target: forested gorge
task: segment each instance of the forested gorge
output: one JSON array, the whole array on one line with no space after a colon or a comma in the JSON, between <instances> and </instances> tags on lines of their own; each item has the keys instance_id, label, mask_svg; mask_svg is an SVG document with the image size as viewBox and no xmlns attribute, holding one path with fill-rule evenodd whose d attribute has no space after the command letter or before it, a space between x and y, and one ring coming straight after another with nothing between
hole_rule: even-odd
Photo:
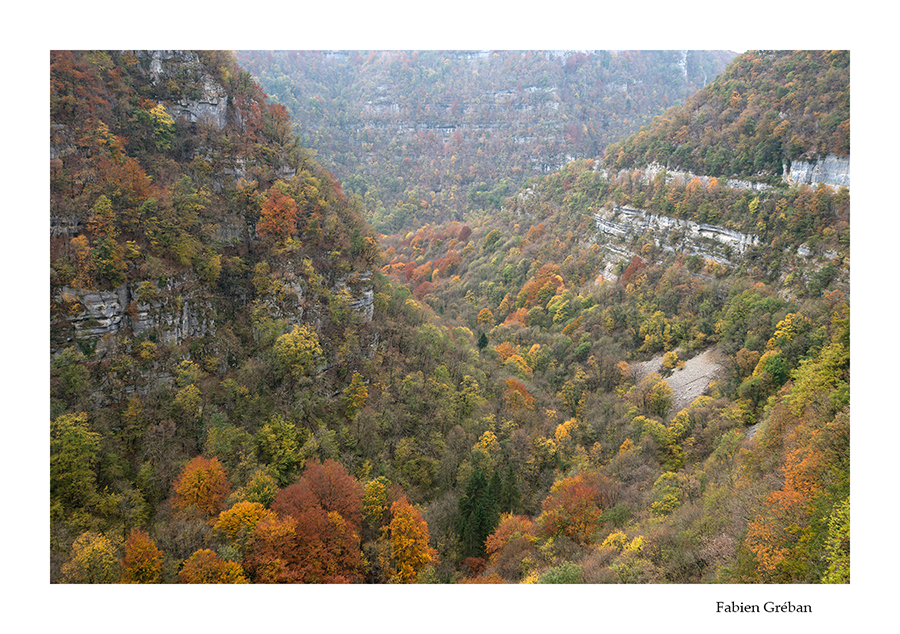
<instances>
[{"instance_id":1,"label":"forested gorge","mask_svg":"<svg viewBox=\"0 0 900 634\"><path fill-rule=\"evenodd\" d=\"M651 121L651 117L682 101L723 70L732 55L718 51L256 51L238 51L238 62L257 77L267 93L290 111L294 127L306 146L315 148L322 163L339 177L348 191L361 195L371 224L384 234L416 230L422 223L461 220L469 209L499 209L504 198L514 193L528 177L553 172L573 158L599 156L607 144Z\"/></svg>"},{"instance_id":2,"label":"forested gorge","mask_svg":"<svg viewBox=\"0 0 900 634\"><path fill-rule=\"evenodd\" d=\"M313 154L337 128L317 125L327 113L353 112L343 101L379 62L410 84L404 108L432 102L420 74L457 92L460 79L437 52L377 58L349 53L338 72L323 53L244 54L248 68L295 95L299 116L283 94L270 98L228 52L56 52L51 55L51 268L50 577L68 583L849 583L849 190L776 184L765 189L732 189L713 178L677 178L640 169L652 161L712 176L746 175L670 158L679 150L656 145L651 156L631 148L680 113L676 106L629 140L630 128L609 123L607 132L567 138L564 153L579 157L545 174L479 171L448 200L427 182L426 171L452 180L457 172L442 162L416 164L390 198L379 189L400 176L355 154L340 182ZM744 54L687 104L724 85L753 105L794 86L838 124L810 128L840 135L849 97L849 54ZM698 247L677 231L664 239L649 229L616 236L599 231L598 216L619 218L625 208L756 236L744 252L708 239ZM645 123L672 98L647 78L633 99L657 100L638 114L619 104L621 116ZM785 156L850 149L848 137L804 142ZM591 64L620 65L624 56L572 57L560 63L568 77ZM685 390L681 376L710 354L702 395ZM511 55L533 73L551 73L550 60ZM321 75L310 84L290 83L297 68ZM803 59L834 61L834 73ZM340 94L307 96L327 85ZM338 100L336 109L319 109L324 98ZM484 204L477 195L490 191L497 203ZM747 75L766 77L762 91Z\"/></svg>"}]
</instances>

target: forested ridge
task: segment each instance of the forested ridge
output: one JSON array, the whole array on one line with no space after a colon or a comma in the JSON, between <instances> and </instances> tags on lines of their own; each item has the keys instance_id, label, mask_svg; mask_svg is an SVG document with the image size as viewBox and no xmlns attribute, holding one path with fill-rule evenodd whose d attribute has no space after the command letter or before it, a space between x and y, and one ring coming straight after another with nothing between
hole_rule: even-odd
<instances>
[{"instance_id":1,"label":"forested ridge","mask_svg":"<svg viewBox=\"0 0 900 634\"><path fill-rule=\"evenodd\" d=\"M498 184L480 174L454 213L444 199L415 190L416 207L443 211L395 215L408 202L369 197L380 172L345 187L294 134L290 117L228 53L56 51L51 56L51 270L50 581L88 583L849 583L849 190L779 184L764 190L736 190L711 179L680 179L639 169L651 162L704 172L659 142L650 157L629 149L676 110L606 152L606 163L631 151L629 163L602 164L601 146L630 134L624 125L592 139L589 152L568 138L583 158L495 190L496 204L485 205L476 196ZM795 64L791 77L812 104L820 84L849 104L849 55L836 54L824 80L820 64ZM742 250L708 237L688 240L686 223L665 234L651 228L629 229L625 219L634 210L756 237ZM769 78L767 63L783 73L785 56L750 52L735 59L718 79L752 105L762 100L757 83L731 84L748 73ZM680 393L679 373L705 353L717 360L697 398ZM276 65L302 62L327 70L326 54L275 54ZM786 152L787 158L809 157L814 146L841 153L825 139ZM411 81L417 70L388 55L389 67ZM300 126L305 139L322 133L311 114ZM356 90L345 79L320 79L342 93ZM350 55L342 63L363 69L377 60ZM600 217L625 230L621 234L601 232ZM317 100L298 92L300 107L315 108ZM765 94L782 92L771 78Z\"/></svg>"},{"instance_id":2,"label":"forested ridge","mask_svg":"<svg viewBox=\"0 0 900 634\"><path fill-rule=\"evenodd\" d=\"M604 164L615 169L642 167L658 161L667 167L713 176L740 176L764 179L781 175L785 164L797 159L812 160L829 155L846 156L850 155L850 51L749 51L731 61L727 72L717 77L681 105L671 108L643 130L608 146Z\"/></svg>"}]
</instances>

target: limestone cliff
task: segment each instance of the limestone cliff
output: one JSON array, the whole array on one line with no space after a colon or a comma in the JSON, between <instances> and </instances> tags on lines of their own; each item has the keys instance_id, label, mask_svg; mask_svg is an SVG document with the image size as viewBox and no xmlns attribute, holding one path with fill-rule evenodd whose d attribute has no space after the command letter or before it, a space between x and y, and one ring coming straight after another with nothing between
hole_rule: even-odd
<instances>
[{"instance_id":1,"label":"limestone cliff","mask_svg":"<svg viewBox=\"0 0 900 634\"><path fill-rule=\"evenodd\" d=\"M748 249L759 244L759 239L756 235L745 234L712 224L700 223L650 213L644 210L628 206L613 206L604 209L594 215L598 232L597 243L610 254L609 263L603 275L608 278L615 278L613 262L624 259L629 259L638 254L631 250L632 237L650 234L660 249L671 252L683 252L689 255L695 255L732 267Z\"/></svg>"},{"instance_id":2,"label":"limestone cliff","mask_svg":"<svg viewBox=\"0 0 900 634\"><path fill-rule=\"evenodd\" d=\"M842 187L850 188L850 157L841 157L834 155L829 155L814 162L802 161L794 161L784 167L783 180L790 184L796 185L807 184L812 185L823 184L836 189Z\"/></svg>"},{"instance_id":3,"label":"limestone cliff","mask_svg":"<svg viewBox=\"0 0 900 634\"><path fill-rule=\"evenodd\" d=\"M168 108L174 119L185 118L191 123L204 122L219 130L223 129L227 123L228 95L224 87L207 72L195 51L135 51L136 57L150 67L148 71L153 86L170 82L178 82L179 94L173 99Z\"/></svg>"}]
</instances>

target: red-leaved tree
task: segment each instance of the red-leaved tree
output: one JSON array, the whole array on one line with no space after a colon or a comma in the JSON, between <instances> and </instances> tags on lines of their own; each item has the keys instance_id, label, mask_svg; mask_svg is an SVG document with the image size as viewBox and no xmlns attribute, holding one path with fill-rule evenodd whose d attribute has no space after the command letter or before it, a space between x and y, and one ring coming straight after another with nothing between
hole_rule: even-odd
<instances>
[{"instance_id":1,"label":"red-leaved tree","mask_svg":"<svg viewBox=\"0 0 900 634\"><path fill-rule=\"evenodd\" d=\"M326 512L336 512L358 532L362 522L362 508L363 486L351 476L341 464L329 459L321 463L315 460L308 462L301 478L298 482L287 487L278 493L271 507L281 517L294 516L311 507L319 507Z\"/></svg>"}]
</instances>

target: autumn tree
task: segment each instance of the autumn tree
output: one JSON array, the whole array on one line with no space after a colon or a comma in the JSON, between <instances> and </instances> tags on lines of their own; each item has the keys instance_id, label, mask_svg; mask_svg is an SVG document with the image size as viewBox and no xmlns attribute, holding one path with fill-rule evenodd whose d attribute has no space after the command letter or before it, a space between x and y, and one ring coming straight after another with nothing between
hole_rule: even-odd
<instances>
[{"instance_id":1,"label":"autumn tree","mask_svg":"<svg viewBox=\"0 0 900 634\"><path fill-rule=\"evenodd\" d=\"M532 519L523 515L504 514L493 533L486 540L485 549L491 569L497 570L501 576L512 581L520 580L523 570L523 559L530 557L534 558L537 539L536 527Z\"/></svg>"},{"instance_id":2,"label":"autumn tree","mask_svg":"<svg viewBox=\"0 0 900 634\"><path fill-rule=\"evenodd\" d=\"M140 529L132 529L125 543L125 554L121 561L121 583L148 584L160 582L162 568L163 554L146 532Z\"/></svg>"},{"instance_id":3,"label":"autumn tree","mask_svg":"<svg viewBox=\"0 0 900 634\"><path fill-rule=\"evenodd\" d=\"M93 263L93 270L99 279L110 286L116 286L122 283L127 268L122 247L117 240L118 230L116 223L116 215L110 201L105 195L101 195L94 204L87 222L87 230L91 237L91 255Z\"/></svg>"},{"instance_id":4,"label":"autumn tree","mask_svg":"<svg viewBox=\"0 0 900 634\"><path fill-rule=\"evenodd\" d=\"M386 519L386 515L388 510L389 496L389 487L390 483L385 476L380 476L365 483L362 504L362 508L364 516L370 524L376 527L380 527L382 522Z\"/></svg>"},{"instance_id":5,"label":"autumn tree","mask_svg":"<svg viewBox=\"0 0 900 634\"><path fill-rule=\"evenodd\" d=\"M577 416L582 397L587 385L587 374L579 367L572 378L564 383L557 396L566 406L572 416Z\"/></svg>"},{"instance_id":6,"label":"autumn tree","mask_svg":"<svg viewBox=\"0 0 900 634\"><path fill-rule=\"evenodd\" d=\"M116 583L120 577L120 562L118 545L111 539L105 535L89 531L80 535L73 544L73 556L62 568L62 578L65 583L89 584L104 583Z\"/></svg>"},{"instance_id":7,"label":"autumn tree","mask_svg":"<svg viewBox=\"0 0 900 634\"><path fill-rule=\"evenodd\" d=\"M836 505L828 521L828 532L825 547L827 554L828 569L821 579L822 583L850 583L850 500L849 495L844 501Z\"/></svg>"},{"instance_id":8,"label":"autumn tree","mask_svg":"<svg viewBox=\"0 0 900 634\"><path fill-rule=\"evenodd\" d=\"M283 191L287 187L280 181L269 189L266 199L263 203L260 212L260 217L256 227L260 236L271 237L279 241L296 233L297 207L295 200Z\"/></svg>"},{"instance_id":9,"label":"autumn tree","mask_svg":"<svg viewBox=\"0 0 900 634\"><path fill-rule=\"evenodd\" d=\"M261 504L257 502L242 501L237 503L229 509L220 513L213 527L214 531L223 536L231 543L243 549L253 533L257 524L264 519L275 517L275 513L267 509Z\"/></svg>"},{"instance_id":10,"label":"autumn tree","mask_svg":"<svg viewBox=\"0 0 900 634\"><path fill-rule=\"evenodd\" d=\"M220 511L224 501L229 492L229 485L225 471L217 458L208 459L202 456L197 456L185 466L175 483L173 487L175 495L173 505L178 509L183 509L191 506L195 506L209 516L216 516Z\"/></svg>"},{"instance_id":11,"label":"autumn tree","mask_svg":"<svg viewBox=\"0 0 900 634\"><path fill-rule=\"evenodd\" d=\"M503 398L506 405L509 409L514 410L521 408L526 410L533 411L535 407L535 398L526 388L521 382L515 379L506 379L506 388L503 393Z\"/></svg>"},{"instance_id":12,"label":"autumn tree","mask_svg":"<svg viewBox=\"0 0 900 634\"><path fill-rule=\"evenodd\" d=\"M363 488L357 480L350 475L340 463L329 459L321 463L315 460L308 462L299 481L281 490L272 505L272 509L282 516L297 516L305 510L316 507L328 513L338 513L356 532L360 529L362 521L362 510Z\"/></svg>"},{"instance_id":13,"label":"autumn tree","mask_svg":"<svg viewBox=\"0 0 900 634\"><path fill-rule=\"evenodd\" d=\"M390 536L390 563L386 567L389 571L389 580L393 583L415 583L418 579L419 573L437 558L437 553L430 545L430 537L428 527L420 512L410 504L404 496L391 505L391 521L386 530Z\"/></svg>"},{"instance_id":14,"label":"autumn tree","mask_svg":"<svg viewBox=\"0 0 900 634\"><path fill-rule=\"evenodd\" d=\"M611 506L614 495L614 486L602 475L589 472L581 472L577 475L559 480L550 488L550 494L542 503L542 512L538 519L542 533L547 536L564 535L581 544L586 544L593 541L605 506Z\"/></svg>"},{"instance_id":15,"label":"autumn tree","mask_svg":"<svg viewBox=\"0 0 900 634\"><path fill-rule=\"evenodd\" d=\"M270 507L278 492L278 487L274 478L265 471L261 469L257 469L253 474L247 484L240 489L243 500L249 502L257 502L266 508Z\"/></svg>"},{"instance_id":16,"label":"autumn tree","mask_svg":"<svg viewBox=\"0 0 900 634\"><path fill-rule=\"evenodd\" d=\"M242 567L239 563L222 560L214 551L207 549L203 549L194 553L184 564L178 575L180 584L244 584L248 583Z\"/></svg>"},{"instance_id":17,"label":"autumn tree","mask_svg":"<svg viewBox=\"0 0 900 634\"><path fill-rule=\"evenodd\" d=\"M354 372L349 386L343 392L345 407L345 414L350 421L355 417L356 413L364 407L368 396L368 390L364 379L360 373Z\"/></svg>"},{"instance_id":18,"label":"autumn tree","mask_svg":"<svg viewBox=\"0 0 900 634\"><path fill-rule=\"evenodd\" d=\"M359 580L363 570L362 552L359 534L338 512L324 510L320 505L300 508L292 515L261 520L257 525L246 552L245 561L255 581L262 583L347 583Z\"/></svg>"},{"instance_id":19,"label":"autumn tree","mask_svg":"<svg viewBox=\"0 0 900 634\"><path fill-rule=\"evenodd\" d=\"M662 380L653 385L646 397L647 409L652 414L664 418L671 406L673 392L667 381Z\"/></svg>"},{"instance_id":20,"label":"autumn tree","mask_svg":"<svg viewBox=\"0 0 900 634\"><path fill-rule=\"evenodd\" d=\"M276 340L273 350L280 370L283 376L289 377L292 381L297 382L304 380L314 371L319 358L323 353L317 333L305 325L301 326L295 325L291 332L283 334Z\"/></svg>"},{"instance_id":21,"label":"autumn tree","mask_svg":"<svg viewBox=\"0 0 900 634\"><path fill-rule=\"evenodd\" d=\"M301 459L299 443L296 427L293 422L285 419L280 414L275 414L260 428L256 435L257 451L260 461L266 465L278 483L283 486L289 483L296 468Z\"/></svg>"}]
</instances>

